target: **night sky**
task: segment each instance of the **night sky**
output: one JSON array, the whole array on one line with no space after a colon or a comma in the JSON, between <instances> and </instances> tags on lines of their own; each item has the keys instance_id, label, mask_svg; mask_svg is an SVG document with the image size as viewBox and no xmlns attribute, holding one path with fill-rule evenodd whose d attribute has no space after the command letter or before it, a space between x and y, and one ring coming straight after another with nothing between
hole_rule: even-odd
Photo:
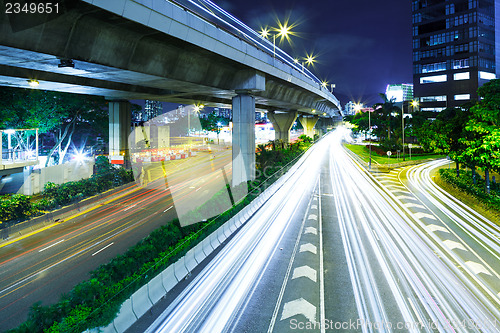
<instances>
[{"instance_id":1,"label":"night sky","mask_svg":"<svg viewBox=\"0 0 500 333\"><path fill-rule=\"evenodd\" d=\"M350 100L371 105L380 101L378 93L384 92L387 84L412 83L411 40L411 1L401 0L385 0L381 1L369 0L249 0L212 0L218 5L258 32L264 26L277 27L276 20L284 21L288 17L290 22L299 24L292 30L300 35L292 37L292 46L285 42L279 46L293 57L304 57L306 52L316 54L318 62L311 71L320 79L336 84L335 94L341 101L343 105Z\"/></svg>"}]
</instances>

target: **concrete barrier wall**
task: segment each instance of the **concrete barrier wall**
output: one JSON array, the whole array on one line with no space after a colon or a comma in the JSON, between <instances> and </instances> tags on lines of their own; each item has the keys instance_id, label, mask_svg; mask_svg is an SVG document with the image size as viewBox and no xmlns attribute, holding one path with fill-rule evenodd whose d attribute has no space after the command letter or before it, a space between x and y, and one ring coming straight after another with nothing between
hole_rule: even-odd
<instances>
[{"instance_id":1,"label":"concrete barrier wall","mask_svg":"<svg viewBox=\"0 0 500 333\"><path fill-rule=\"evenodd\" d=\"M90 178L93 173L94 161L79 162L71 162L40 169L24 172L24 183L17 192L18 194L31 195L42 192L45 186L48 182L52 182L56 184L62 184L67 182Z\"/></svg>"}]
</instances>

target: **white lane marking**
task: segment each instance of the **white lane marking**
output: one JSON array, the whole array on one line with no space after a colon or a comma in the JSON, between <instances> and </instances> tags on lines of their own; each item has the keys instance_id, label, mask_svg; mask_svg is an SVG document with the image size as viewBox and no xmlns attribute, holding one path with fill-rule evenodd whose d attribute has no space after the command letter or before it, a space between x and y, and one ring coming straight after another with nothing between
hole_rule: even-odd
<instances>
[{"instance_id":1,"label":"white lane marking","mask_svg":"<svg viewBox=\"0 0 500 333\"><path fill-rule=\"evenodd\" d=\"M462 250L467 251L465 247L460 243L450 240L446 240L442 242L444 243L443 244L451 250L455 249L459 249Z\"/></svg>"},{"instance_id":2,"label":"white lane marking","mask_svg":"<svg viewBox=\"0 0 500 333\"><path fill-rule=\"evenodd\" d=\"M308 278L314 282L317 282L317 271L310 267L306 265L304 266L298 267L294 269L292 277L292 280L297 278L304 277Z\"/></svg>"},{"instance_id":3,"label":"white lane marking","mask_svg":"<svg viewBox=\"0 0 500 333\"><path fill-rule=\"evenodd\" d=\"M96 252L91 255L93 256L104 250L114 244L114 242L113 242L109 244Z\"/></svg>"},{"instance_id":4,"label":"white lane marking","mask_svg":"<svg viewBox=\"0 0 500 333\"><path fill-rule=\"evenodd\" d=\"M202 188L200 186L199 188L194 191L197 192Z\"/></svg>"},{"instance_id":5,"label":"white lane marking","mask_svg":"<svg viewBox=\"0 0 500 333\"><path fill-rule=\"evenodd\" d=\"M416 208L425 209L427 208L423 206L423 205L415 203L404 203L404 205L408 208Z\"/></svg>"},{"instance_id":6,"label":"white lane marking","mask_svg":"<svg viewBox=\"0 0 500 333\"><path fill-rule=\"evenodd\" d=\"M317 235L317 229L314 227L306 227L304 233L305 234L312 234Z\"/></svg>"},{"instance_id":7,"label":"white lane marking","mask_svg":"<svg viewBox=\"0 0 500 333\"><path fill-rule=\"evenodd\" d=\"M418 324L424 325L423 324L424 322L421 317L414 304L410 298L407 298L413 310L419 321Z\"/></svg>"},{"instance_id":8,"label":"white lane marking","mask_svg":"<svg viewBox=\"0 0 500 333\"><path fill-rule=\"evenodd\" d=\"M431 224L426 226L427 229L432 232L439 231L447 233L449 233L449 231L445 228L441 226Z\"/></svg>"},{"instance_id":9,"label":"white lane marking","mask_svg":"<svg viewBox=\"0 0 500 333\"><path fill-rule=\"evenodd\" d=\"M317 247L310 243L308 243L300 246L300 248L299 252L306 252L306 251L310 252L314 254L317 254Z\"/></svg>"},{"instance_id":10,"label":"white lane marking","mask_svg":"<svg viewBox=\"0 0 500 333\"><path fill-rule=\"evenodd\" d=\"M320 258L320 315L320 322L323 323L326 321L325 315L324 282L324 263L323 248L322 225L322 198L323 197L319 196L319 236ZM318 182L318 190L321 191L321 177L319 177ZM326 333L325 329L325 325L321 325L321 333Z\"/></svg>"},{"instance_id":11,"label":"white lane marking","mask_svg":"<svg viewBox=\"0 0 500 333\"><path fill-rule=\"evenodd\" d=\"M38 251L41 252L42 252L60 243L64 241L64 240L65 239L61 240L55 243L50 245L51 246L48 246Z\"/></svg>"},{"instance_id":12,"label":"white lane marking","mask_svg":"<svg viewBox=\"0 0 500 333\"><path fill-rule=\"evenodd\" d=\"M296 315L300 314L304 316L311 322L316 322L316 307L302 298L295 300L285 303L283 309L281 320L285 320Z\"/></svg>"},{"instance_id":13,"label":"white lane marking","mask_svg":"<svg viewBox=\"0 0 500 333\"><path fill-rule=\"evenodd\" d=\"M315 205L311 205L311 209L317 209L318 207L318 206L314 204Z\"/></svg>"},{"instance_id":14,"label":"white lane marking","mask_svg":"<svg viewBox=\"0 0 500 333\"><path fill-rule=\"evenodd\" d=\"M173 205L171 206L162 212L166 212L173 208Z\"/></svg>"},{"instance_id":15,"label":"white lane marking","mask_svg":"<svg viewBox=\"0 0 500 333\"><path fill-rule=\"evenodd\" d=\"M191 186L188 188L193 189L195 188L195 186Z\"/></svg>"},{"instance_id":16,"label":"white lane marking","mask_svg":"<svg viewBox=\"0 0 500 333\"><path fill-rule=\"evenodd\" d=\"M477 275L477 274L481 273L492 276L492 275L482 264L471 261L466 261L465 263L473 272L473 273Z\"/></svg>"},{"instance_id":17,"label":"white lane marking","mask_svg":"<svg viewBox=\"0 0 500 333\"><path fill-rule=\"evenodd\" d=\"M138 204L133 204L135 205L132 205L122 211L127 211L132 208L136 206Z\"/></svg>"},{"instance_id":18,"label":"white lane marking","mask_svg":"<svg viewBox=\"0 0 500 333\"><path fill-rule=\"evenodd\" d=\"M419 219L426 218L434 220L437 220L434 215L433 215L426 213L420 212L416 212L418 213L414 213L414 216Z\"/></svg>"},{"instance_id":19,"label":"white lane marking","mask_svg":"<svg viewBox=\"0 0 500 333\"><path fill-rule=\"evenodd\" d=\"M378 241L380 241L380 239L378 237L376 232L374 232L376 231L372 229L373 233Z\"/></svg>"},{"instance_id":20,"label":"white lane marking","mask_svg":"<svg viewBox=\"0 0 500 333\"><path fill-rule=\"evenodd\" d=\"M308 219L313 220L317 220L317 215L314 214L310 214L308 217Z\"/></svg>"}]
</instances>

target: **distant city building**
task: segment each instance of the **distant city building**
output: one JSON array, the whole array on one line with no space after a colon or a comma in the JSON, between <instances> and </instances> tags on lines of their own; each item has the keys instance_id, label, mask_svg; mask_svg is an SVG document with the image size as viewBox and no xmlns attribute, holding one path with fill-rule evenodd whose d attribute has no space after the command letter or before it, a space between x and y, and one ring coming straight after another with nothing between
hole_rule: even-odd
<instances>
[{"instance_id":1,"label":"distant city building","mask_svg":"<svg viewBox=\"0 0 500 333\"><path fill-rule=\"evenodd\" d=\"M232 109L220 108L215 107L214 109L213 107L214 112L218 117L231 118L232 116Z\"/></svg>"},{"instance_id":2,"label":"distant city building","mask_svg":"<svg viewBox=\"0 0 500 333\"><path fill-rule=\"evenodd\" d=\"M162 103L158 101L149 100L145 100L144 113L143 117L143 121L147 121L152 119L158 116L163 113L162 112L163 110Z\"/></svg>"},{"instance_id":3,"label":"distant city building","mask_svg":"<svg viewBox=\"0 0 500 333\"><path fill-rule=\"evenodd\" d=\"M413 84L409 83L404 83L402 84L391 84L387 85L386 91L386 95L389 100L394 100L394 102L398 103L410 101L413 99Z\"/></svg>"},{"instance_id":4,"label":"distant city building","mask_svg":"<svg viewBox=\"0 0 500 333\"><path fill-rule=\"evenodd\" d=\"M344 114L342 115L346 116L350 115L354 115L356 111L355 108L356 103L349 101L349 102L345 104L344 110Z\"/></svg>"},{"instance_id":5,"label":"distant city building","mask_svg":"<svg viewBox=\"0 0 500 333\"><path fill-rule=\"evenodd\" d=\"M437 112L449 107L455 107L478 98L477 89L487 81L500 77L500 0L412 0L413 24L413 73L414 93L420 104L420 110Z\"/></svg>"}]
</instances>

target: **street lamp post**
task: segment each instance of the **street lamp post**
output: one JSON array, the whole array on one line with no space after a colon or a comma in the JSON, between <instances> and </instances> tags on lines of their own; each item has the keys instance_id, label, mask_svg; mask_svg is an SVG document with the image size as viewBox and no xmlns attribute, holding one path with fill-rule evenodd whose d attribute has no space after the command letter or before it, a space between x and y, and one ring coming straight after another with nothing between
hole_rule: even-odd
<instances>
[{"instance_id":1,"label":"street lamp post","mask_svg":"<svg viewBox=\"0 0 500 333\"><path fill-rule=\"evenodd\" d=\"M371 111L372 110L368 109L369 117L369 170L371 170Z\"/></svg>"},{"instance_id":2,"label":"street lamp post","mask_svg":"<svg viewBox=\"0 0 500 333\"><path fill-rule=\"evenodd\" d=\"M270 28L278 32L272 34L273 38L273 56L275 59L276 55L276 36L281 37L281 41L284 39L289 39L288 35L291 34L291 30L290 32L291 27L286 24L286 23L282 25L279 22L279 28ZM267 28L263 28L260 32L261 37L266 38L271 34L268 28L266 27Z\"/></svg>"},{"instance_id":3,"label":"street lamp post","mask_svg":"<svg viewBox=\"0 0 500 333\"><path fill-rule=\"evenodd\" d=\"M404 101L403 99L402 106L402 151L403 161L405 161L405 153L404 146L405 142L404 141Z\"/></svg>"},{"instance_id":4,"label":"street lamp post","mask_svg":"<svg viewBox=\"0 0 500 333\"><path fill-rule=\"evenodd\" d=\"M368 166L370 171L371 169L371 114L370 109L367 110L369 117L369 124L368 128L369 138L369 161ZM359 112L362 108L362 104L361 103L357 103L356 105L355 103L354 109Z\"/></svg>"}]
</instances>

